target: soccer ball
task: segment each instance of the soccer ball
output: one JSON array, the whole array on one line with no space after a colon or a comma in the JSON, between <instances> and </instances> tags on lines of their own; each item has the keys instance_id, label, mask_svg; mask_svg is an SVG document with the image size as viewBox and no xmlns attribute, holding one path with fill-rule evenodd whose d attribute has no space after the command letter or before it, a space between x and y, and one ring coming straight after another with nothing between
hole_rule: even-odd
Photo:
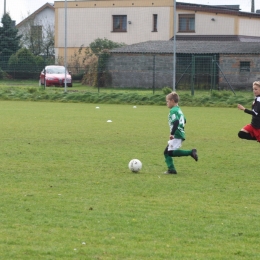
<instances>
[{"instance_id":1,"label":"soccer ball","mask_svg":"<svg viewBox=\"0 0 260 260\"><path fill-rule=\"evenodd\" d=\"M132 159L129 163L128 165L129 169L133 172L137 172L141 170L142 166L142 164L140 160L136 159Z\"/></svg>"}]
</instances>

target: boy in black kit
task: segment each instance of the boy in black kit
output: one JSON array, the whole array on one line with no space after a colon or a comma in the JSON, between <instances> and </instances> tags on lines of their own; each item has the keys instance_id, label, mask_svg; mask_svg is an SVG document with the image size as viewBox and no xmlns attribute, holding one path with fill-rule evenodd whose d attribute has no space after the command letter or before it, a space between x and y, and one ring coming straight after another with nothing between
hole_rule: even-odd
<instances>
[{"instance_id":1,"label":"boy in black kit","mask_svg":"<svg viewBox=\"0 0 260 260\"><path fill-rule=\"evenodd\" d=\"M242 110L246 113L252 115L252 117L251 124L249 124L245 126L239 131L238 136L243 139L252 140L256 140L260 143L260 81L255 81L253 84L253 92L255 96L254 102L253 102L252 106L252 110L249 110L242 106L243 105L238 104L238 109Z\"/></svg>"}]
</instances>

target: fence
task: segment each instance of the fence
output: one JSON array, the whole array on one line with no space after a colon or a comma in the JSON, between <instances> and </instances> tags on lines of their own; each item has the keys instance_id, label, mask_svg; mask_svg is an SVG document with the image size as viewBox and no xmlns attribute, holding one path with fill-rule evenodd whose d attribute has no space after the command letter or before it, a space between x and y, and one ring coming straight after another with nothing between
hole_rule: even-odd
<instances>
[{"instance_id":1,"label":"fence","mask_svg":"<svg viewBox=\"0 0 260 260\"><path fill-rule=\"evenodd\" d=\"M251 89L252 83L260 79L260 33L258 29L260 25L260 14L256 12L246 12L233 5L215 6L202 4L176 3L176 13L174 13L173 1L162 1L156 0L151 3L126 0L114 3L110 1L68 1L67 7L64 2L55 2L53 13L48 13L55 21L55 26L48 24L48 28L37 18L45 9L41 10L33 17L22 22L24 28L20 25L15 27L10 16L6 13L2 18L2 25L0 29L0 80L25 79L30 79L38 82L40 73L46 65L66 65L72 73L72 78L83 84L100 87L146 89L159 89L166 87L180 89L189 89L193 95L196 90L230 90Z\"/></svg>"}]
</instances>

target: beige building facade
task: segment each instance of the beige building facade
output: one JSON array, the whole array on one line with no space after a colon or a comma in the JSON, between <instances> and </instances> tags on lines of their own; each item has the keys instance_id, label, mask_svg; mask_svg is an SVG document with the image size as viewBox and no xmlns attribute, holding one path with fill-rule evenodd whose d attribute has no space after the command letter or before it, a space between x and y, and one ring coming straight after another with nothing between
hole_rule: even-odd
<instances>
[{"instance_id":1,"label":"beige building facade","mask_svg":"<svg viewBox=\"0 0 260 260\"><path fill-rule=\"evenodd\" d=\"M97 38L106 38L115 42L124 43L128 45L149 41L162 40L168 40L172 38L174 34L174 21L176 20L177 26L176 37L188 37L229 36L260 37L260 14L240 12L238 8L226 8L214 6L179 3L176 4L176 15L178 16L174 20L174 9L172 0L155 0L151 1L143 0L129 0L111 1L88 0L84 1L67 1L67 55L70 56L82 45L86 47ZM57 57L64 55L65 39L65 7L64 2L55 2L55 52Z\"/></svg>"},{"instance_id":2,"label":"beige building facade","mask_svg":"<svg viewBox=\"0 0 260 260\"><path fill-rule=\"evenodd\" d=\"M86 47L97 38L106 38L115 42L125 43L126 45L142 42L149 40L167 40L171 38L173 34L173 3L169 0L142 1L138 0L133 1L125 0L119 1L75 1L67 3L67 41L68 53L71 54L82 45ZM63 49L65 45L65 13L64 2L55 2L55 41L56 53L59 57L63 55ZM115 25L116 21L122 26L121 30L116 30Z\"/></svg>"}]
</instances>

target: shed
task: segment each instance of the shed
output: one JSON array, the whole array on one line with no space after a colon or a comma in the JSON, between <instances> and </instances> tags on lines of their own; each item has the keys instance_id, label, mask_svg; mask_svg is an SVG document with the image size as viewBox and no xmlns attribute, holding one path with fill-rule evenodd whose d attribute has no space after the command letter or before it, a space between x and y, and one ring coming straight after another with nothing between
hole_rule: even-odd
<instances>
[{"instance_id":1,"label":"shed","mask_svg":"<svg viewBox=\"0 0 260 260\"><path fill-rule=\"evenodd\" d=\"M206 89L215 88L227 88L229 83L235 89L244 89L251 88L253 81L260 80L260 42L229 41L185 40L176 40L176 82L179 88L184 88L194 84L196 88ZM125 46L111 50L109 59L107 63L107 70L111 77L111 85L117 87L146 88L161 88L167 86L172 87L173 81L173 52L174 48L173 41L151 41Z\"/></svg>"}]
</instances>

